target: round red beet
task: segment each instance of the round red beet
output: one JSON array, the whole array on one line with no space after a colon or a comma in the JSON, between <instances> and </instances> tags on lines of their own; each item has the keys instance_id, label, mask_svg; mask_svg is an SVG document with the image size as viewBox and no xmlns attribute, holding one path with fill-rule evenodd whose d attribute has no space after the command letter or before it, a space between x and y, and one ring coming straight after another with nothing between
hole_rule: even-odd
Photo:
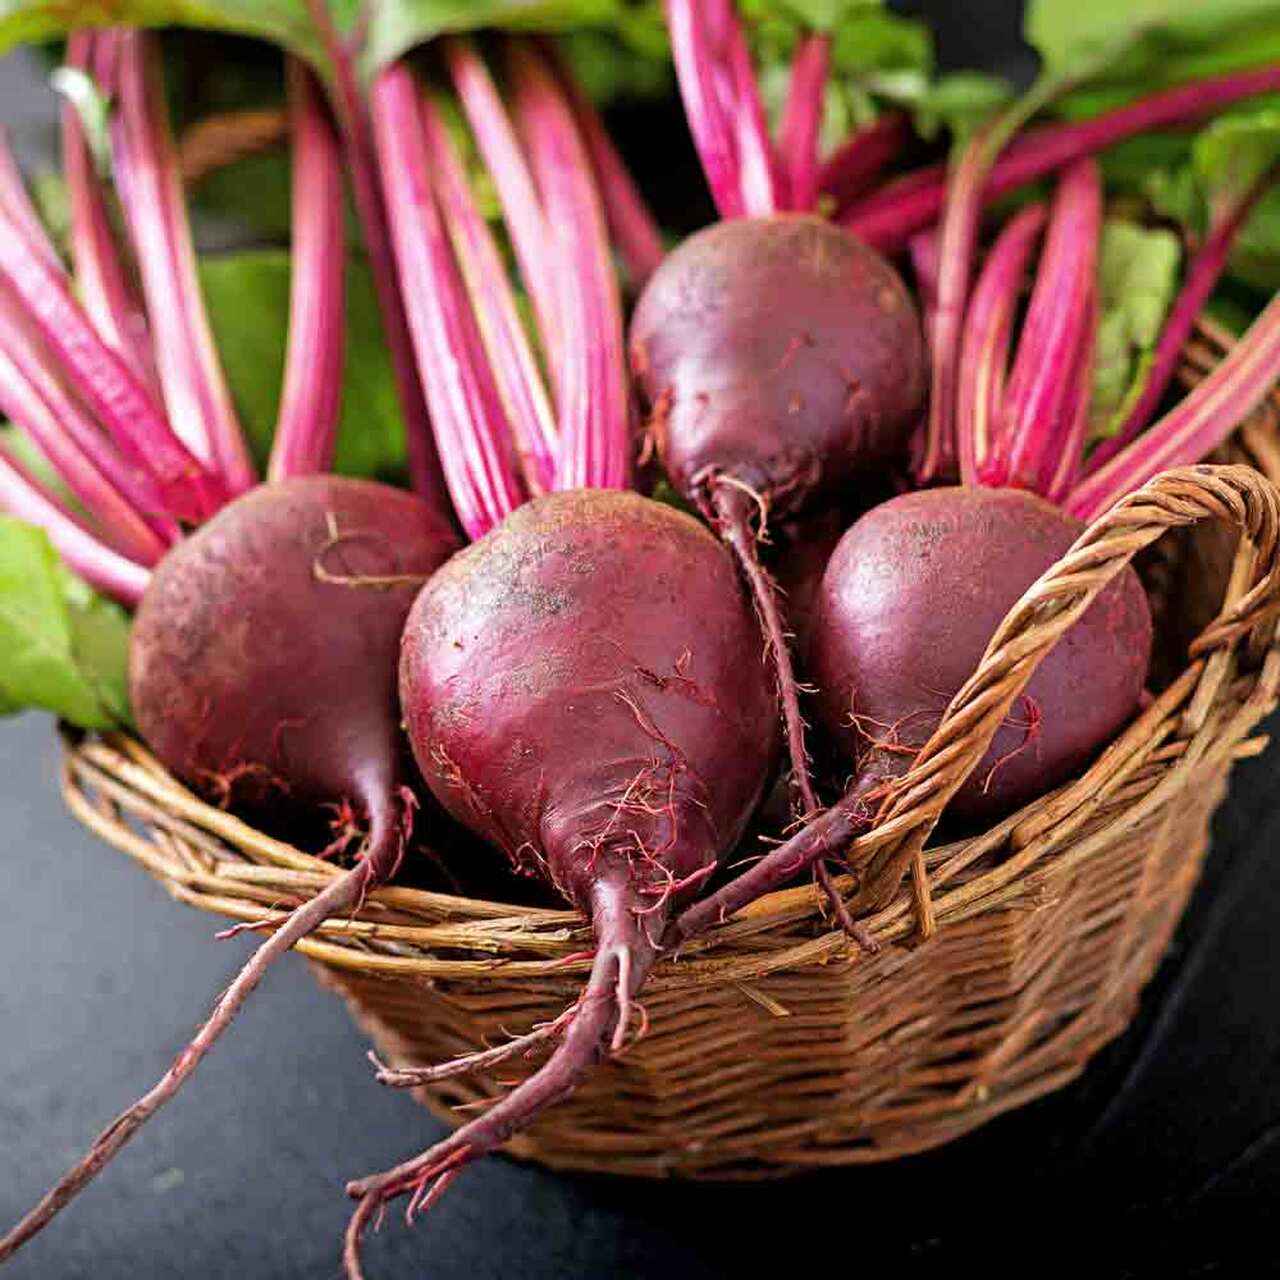
<instances>
[{"instance_id":1,"label":"round red beet","mask_svg":"<svg viewBox=\"0 0 1280 1280\"><path fill-rule=\"evenodd\" d=\"M130 686L137 726L150 747L174 773L216 800L238 803L296 802L309 806L347 801L373 819L385 817L396 788L399 723L395 666L403 622L422 583L459 545L445 520L412 493L364 480L313 475L259 487L233 503L168 555L158 568L138 611L131 639Z\"/></svg>"},{"instance_id":2,"label":"round red beet","mask_svg":"<svg viewBox=\"0 0 1280 1280\"><path fill-rule=\"evenodd\" d=\"M634 494L584 489L530 501L434 575L415 604L404 634L400 695L416 759L434 795L459 820L553 882L592 922L597 944L591 974L578 1004L540 1038L563 1038L541 1069L487 1110L420 1157L348 1188L361 1202L348 1236L348 1271L357 1274L360 1233L386 1199L403 1194L432 1197L470 1161L494 1149L577 1086L606 1051L623 1043L633 997L647 975L672 908L686 900L736 844L765 785L775 754L777 717L755 623L727 552L700 524L682 513ZM493 1051L477 1057L491 1067Z\"/></svg>"},{"instance_id":3,"label":"round red beet","mask_svg":"<svg viewBox=\"0 0 1280 1280\"><path fill-rule=\"evenodd\" d=\"M799 509L819 494L846 489L865 468L880 464L900 447L919 414L925 374L922 332L917 311L901 279L887 261L843 229L808 214L720 222L689 238L663 261L641 296L630 326L631 364L651 435L672 481L684 494L705 500L705 488L715 475L728 475L764 496L775 513Z\"/></svg>"},{"instance_id":4,"label":"round red beet","mask_svg":"<svg viewBox=\"0 0 1280 1280\"><path fill-rule=\"evenodd\" d=\"M1041 498L1019 490L945 488L902 495L866 513L846 534L829 560L812 614L809 657L821 719L862 781L903 773L936 726L950 700L975 669L997 626L1024 591L1068 549L1084 527ZM1146 597L1134 571L1125 569L1040 664L985 756L950 803L952 814L987 817L1011 810L1063 781L1097 752L1135 712L1150 661L1152 626Z\"/></svg>"},{"instance_id":5,"label":"round red beet","mask_svg":"<svg viewBox=\"0 0 1280 1280\"><path fill-rule=\"evenodd\" d=\"M646 429L675 486L696 503L733 549L751 590L774 671L786 736L796 811L811 815L817 808L789 642L790 629L774 583L762 566L757 544L770 517L801 513L826 494L847 494L899 449L918 416L924 381L924 351L918 314L899 276L885 260L839 227L810 215L784 214L718 223L688 239L655 271L638 304L630 329L630 358ZM854 928L821 863L816 871L843 925Z\"/></svg>"}]
</instances>

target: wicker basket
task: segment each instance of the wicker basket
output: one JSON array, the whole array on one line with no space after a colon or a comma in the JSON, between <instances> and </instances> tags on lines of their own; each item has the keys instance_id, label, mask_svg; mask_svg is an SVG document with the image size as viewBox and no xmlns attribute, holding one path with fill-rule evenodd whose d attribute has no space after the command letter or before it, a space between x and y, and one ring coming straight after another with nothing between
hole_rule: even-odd
<instances>
[{"instance_id":1,"label":"wicker basket","mask_svg":"<svg viewBox=\"0 0 1280 1280\"><path fill-rule=\"evenodd\" d=\"M869 957L830 928L809 885L773 894L658 966L643 993L649 1030L569 1100L511 1143L511 1151L556 1167L645 1175L744 1177L884 1159L940 1144L1067 1082L1128 1022L1196 881L1207 845L1207 828L1234 761L1262 749L1252 729L1275 705L1280 672L1275 616L1280 606L1280 495L1262 472L1280 476L1279 402L1269 403L1241 429L1225 456L1254 466L1203 467L1165 475L1097 522L1012 610L982 662L905 780L882 824L851 850L865 921L884 947ZM577 915L390 887L372 894L355 919L331 921L301 946L322 982L340 992L390 1063L438 1062L558 1015L577 995L589 936ZM975 763L1039 659L1128 560L1159 540L1163 552L1148 577L1163 638L1197 636L1150 705L1085 774L983 834L938 848L924 847L947 798ZM177 899L217 914L254 922L326 885L335 869L203 803L171 778L135 740L119 737L66 740L64 787L68 806L86 824L158 877ZM489 1076L448 1080L422 1092L422 1101L456 1122L454 1107L492 1098L535 1064L518 1059ZM1221 356L1222 337L1203 327L1183 359L1183 380L1194 381Z\"/></svg>"}]
</instances>

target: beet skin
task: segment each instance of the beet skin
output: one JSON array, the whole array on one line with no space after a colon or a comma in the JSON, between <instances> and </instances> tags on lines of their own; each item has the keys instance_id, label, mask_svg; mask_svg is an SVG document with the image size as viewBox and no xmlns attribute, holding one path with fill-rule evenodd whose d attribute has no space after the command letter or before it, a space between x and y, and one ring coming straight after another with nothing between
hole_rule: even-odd
<instances>
[{"instance_id":1,"label":"beet skin","mask_svg":"<svg viewBox=\"0 0 1280 1280\"><path fill-rule=\"evenodd\" d=\"M1068 549L1085 527L1036 495L1017 490L944 488L902 495L870 511L845 534L827 565L813 613L809 656L823 726L857 762L859 784L902 773L931 734L952 697L973 673L992 635L1021 594ZM1134 714L1150 661L1152 630L1148 603L1136 573L1127 568L1043 659L983 758L950 803L950 813L983 818L1009 811L1062 782L1090 758Z\"/></svg>"},{"instance_id":2,"label":"beet skin","mask_svg":"<svg viewBox=\"0 0 1280 1280\"><path fill-rule=\"evenodd\" d=\"M733 847L760 793L775 736L772 704L753 620L723 548L688 516L634 495L581 490L538 500L518 510L498 531L464 551L426 587L414 607L404 636L401 693L409 735L428 786L453 816L519 860L536 859L566 897L588 913L601 856L622 856L638 889L703 872Z\"/></svg>"},{"instance_id":3,"label":"beet skin","mask_svg":"<svg viewBox=\"0 0 1280 1280\"><path fill-rule=\"evenodd\" d=\"M692 236L666 258L650 280L638 304L630 328L630 358L649 431L674 485L694 499L716 474L728 475L764 497L775 514L798 510L823 493L846 491L867 468L880 465L899 448L918 417L924 386L923 338L917 311L897 272L878 254L838 226L805 214L721 222Z\"/></svg>"},{"instance_id":4,"label":"beet skin","mask_svg":"<svg viewBox=\"0 0 1280 1280\"><path fill-rule=\"evenodd\" d=\"M220 801L254 805L290 801L309 806L348 801L368 815L384 814L395 791L399 716L396 695L396 659L403 622L424 580L458 547L457 539L443 519L412 493L367 481L312 475L257 488L225 509L163 560L139 608L131 639L130 687L138 727L149 746L172 771L199 790Z\"/></svg>"},{"instance_id":5,"label":"beet skin","mask_svg":"<svg viewBox=\"0 0 1280 1280\"><path fill-rule=\"evenodd\" d=\"M776 755L776 710L755 622L727 551L693 518L634 494L581 489L528 502L433 576L415 604L405 631L401 669L401 703L419 767L436 798L459 820L553 882L593 923L597 948L588 985L573 1012L555 1025L564 1036L544 1066L487 1111L420 1157L348 1188L361 1202L348 1237L347 1272L357 1275L360 1232L387 1199L402 1194L433 1197L467 1162L493 1149L574 1088L607 1050L623 1043L632 999L653 962L670 910L688 898L736 844L758 800Z\"/></svg>"}]
</instances>

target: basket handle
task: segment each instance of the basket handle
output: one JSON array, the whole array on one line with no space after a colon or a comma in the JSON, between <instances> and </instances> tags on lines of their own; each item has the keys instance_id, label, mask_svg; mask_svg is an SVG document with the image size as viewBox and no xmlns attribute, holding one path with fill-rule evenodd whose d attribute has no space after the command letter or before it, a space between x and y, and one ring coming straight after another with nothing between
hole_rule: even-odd
<instances>
[{"instance_id":1,"label":"basket handle","mask_svg":"<svg viewBox=\"0 0 1280 1280\"><path fill-rule=\"evenodd\" d=\"M1171 530L1214 518L1238 529L1253 548L1251 568L1238 596L1229 595L1218 615L1190 645L1192 659L1232 645L1280 612L1280 490L1252 467L1236 465L1202 465L1163 472L1112 507L1084 531L1064 556L1037 579L1013 606L990 641L978 667L954 698L909 771L893 783L873 830L852 844L851 863L865 867L857 906L881 906L891 898L911 866L920 928L924 937L933 931L932 905L923 871L922 849L950 799L976 767L1038 665L1135 554Z\"/></svg>"}]
</instances>

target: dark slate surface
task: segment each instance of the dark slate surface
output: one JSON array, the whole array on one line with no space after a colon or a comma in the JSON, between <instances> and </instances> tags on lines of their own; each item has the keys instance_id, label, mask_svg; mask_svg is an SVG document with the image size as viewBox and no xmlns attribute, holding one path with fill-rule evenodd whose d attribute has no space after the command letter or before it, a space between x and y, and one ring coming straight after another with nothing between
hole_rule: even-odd
<instances>
[{"instance_id":1,"label":"dark slate surface","mask_svg":"<svg viewBox=\"0 0 1280 1280\"><path fill-rule=\"evenodd\" d=\"M1182 929L1129 1034L1102 1053L1080 1083L941 1151L886 1166L818 1175L768 1187L660 1185L560 1176L498 1158L473 1169L412 1234L394 1217L368 1250L370 1276L471 1280L605 1280L612 1277L694 1280L779 1274L840 1275L891 1268L894 1275L1054 1273L1076 1260L1097 1277L1276 1274L1269 1230L1280 1185L1280 1029L1274 993L1280 961L1280 752L1242 766L1215 829L1215 851ZM318 990L297 958L282 962L196 1080L50 1230L9 1265L5 1280L147 1280L180 1275L205 1280L337 1276L337 1246L346 1216L343 1180L394 1162L440 1134L440 1127L412 1104L369 1083L362 1042L336 1000ZM87 837L63 811L56 793L54 731L46 719L30 715L0 727L0 1224L22 1212L115 1111L159 1075L247 947L212 943L212 920L175 904L130 862ZM1011 65L1028 65L1007 40L1009 3L933 4L953 63L1002 48ZM0 115L29 153L47 143L47 107L37 81L12 63L0 63Z\"/></svg>"}]
</instances>

